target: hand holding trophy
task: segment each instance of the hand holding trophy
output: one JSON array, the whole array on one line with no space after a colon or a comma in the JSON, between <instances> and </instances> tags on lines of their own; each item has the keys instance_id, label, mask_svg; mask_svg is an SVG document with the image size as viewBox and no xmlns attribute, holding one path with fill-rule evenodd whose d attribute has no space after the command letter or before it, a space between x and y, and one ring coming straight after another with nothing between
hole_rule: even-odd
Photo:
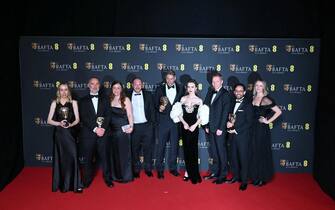
<instances>
[{"instance_id":1,"label":"hand holding trophy","mask_svg":"<svg viewBox=\"0 0 335 210\"><path fill-rule=\"evenodd\" d=\"M164 111L169 102L169 101L168 97L164 96L163 95L160 99L160 104L159 111L162 112Z\"/></svg>"},{"instance_id":2,"label":"hand holding trophy","mask_svg":"<svg viewBox=\"0 0 335 210\"><path fill-rule=\"evenodd\" d=\"M64 127L68 127L69 126L69 122L67 121L69 113L69 108L67 107L61 107L59 110L60 115L61 115L63 120L60 122L62 122Z\"/></svg>"},{"instance_id":3,"label":"hand holding trophy","mask_svg":"<svg viewBox=\"0 0 335 210\"><path fill-rule=\"evenodd\" d=\"M232 125L229 127L228 126L228 130L234 130L235 128L234 129L234 124L236 120L236 114L230 113L229 114L228 119L230 124Z\"/></svg>"},{"instance_id":4,"label":"hand holding trophy","mask_svg":"<svg viewBox=\"0 0 335 210\"><path fill-rule=\"evenodd\" d=\"M97 117L96 122L98 126L98 128L101 128L103 123L104 123L104 117Z\"/></svg>"}]
</instances>

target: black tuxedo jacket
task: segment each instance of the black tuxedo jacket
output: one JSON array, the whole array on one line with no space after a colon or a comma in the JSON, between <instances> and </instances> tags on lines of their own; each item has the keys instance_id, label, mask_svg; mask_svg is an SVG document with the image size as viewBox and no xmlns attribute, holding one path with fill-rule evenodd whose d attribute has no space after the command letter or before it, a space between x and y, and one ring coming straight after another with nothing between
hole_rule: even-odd
<instances>
[{"instance_id":1,"label":"black tuxedo jacket","mask_svg":"<svg viewBox=\"0 0 335 210\"><path fill-rule=\"evenodd\" d=\"M107 134L110 117L109 118L109 113L110 101L105 95L99 94L98 102L97 115L95 112L93 103L89 95L86 96L81 99L79 105L80 122L81 127L80 136L82 138L92 138L97 137L96 133L93 132L94 128L99 126L96 122L97 117L104 117L104 121L102 125L102 126L106 131L105 130L105 135Z\"/></svg>"},{"instance_id":2,"label":"black tuxedo jacket","mask_svg":"<svg viewBox=\"0 0 335 210\"><path fill-rule=\"evenodd\" d=\"M209 122L205 127L209 128L211 132L216 132L217 129L222 130L224 133L226 130L226 123L228 118L228 114L230 110L231 100L231 99L227 90L226 90L222 87L214 99L213 103L211 103L211 100L214 93L212 88L209 88L204 103L205 104L210 108L209 115Z\"/></svg>"},{"instance_id":3,"label":"black tuxedo jacket","mask_svg":"<svg viewBox=\"0 0 335 210\"><path fill-rule=\"evenodd\" d=\"M241 104L240 104L235 113L236 115L236 120L234 124L234 127L237 133L239 134L236 135L245 138L250 138L250 133L254 118L254 113L252 105L250 101L245 98ZM235 105L236 102L234 101L233 100L230 113L233 113Z\"/></svg>"},{"instance_id":4,"label":"black tuxedo jacket","mask_svg":"<svg viewBox=\"0 0 335 210\"><path fill-rule=\"evenodd\" d=\"M148 123L155 123L155 111L153 102L152 95L150 92L143 90L142 89L144 104L144 108L145 116L146 118ZM130 100L132 100L133 92L133 90L127 92L127 95Z\"/></svg>"}]
</instances>

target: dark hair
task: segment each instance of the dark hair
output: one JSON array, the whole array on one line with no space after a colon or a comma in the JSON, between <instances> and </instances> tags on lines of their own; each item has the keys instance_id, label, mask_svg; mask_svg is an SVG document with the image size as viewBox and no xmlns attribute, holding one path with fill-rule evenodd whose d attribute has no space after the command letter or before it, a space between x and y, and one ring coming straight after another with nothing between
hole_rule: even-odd
<instances>
[{"instance_id":1,"label":"dark hair","mask_svg":"<svg viewBox=\"0 0 335 210\"><path fill-rule=\"evenodd\" d=\"M241 83L238 83L234 85L234 89L235 91L236 87L241 86L243 89L243 91L246 91L246 89L245 85Z\"/></svg>"},{"instance_id":2,"label":"dark hair","mask_svg":"<svg viewBox=\"0 0 335 210\"><path fill-rule=\"evenodd\" d=\"M173 70L169 70L166 72L165 79L167 75L177 76L176 75L176 74Z\"/></svg>"},{"instance_id":3,"label":"dark hair","mask_svg":"<svg viewBox=\"0 0 335 210\"><path fill-rule=\"evenodd\" d=\"M221 80L223 80L223 78L222 74L221 74L218 72L213 72L212 74L212 78L211 76L212 80L214 77L220 77Z\"/></svg>"},{"instance_id":4,"label":"dark hair","mask_svg":"<svg viewBox=\"0 0 335 210\"><path fill-rule=\"evenodd\" d=\"M138 76L135 76L131 81L132 83L137 79L141 81L142 82L143 82L142 78Z\"/></svg>"},{"instance_id":5,"label":"dark hair","mask_svg":"<svg viewBox=\"0 0 335 210\"><path fill-rule=\"evenodd\" d=\"M93 79L95 79L99 81L100 84L100 80L97 76L93 76L89 78L88 83Z\"/></svg>"},{"instance_id":6,"label":"dark hair","mask_svg":"<svg viewBox=\"0 0 335 210\"><path fill-rule=\"evenodd\" d=\"M124 92L123 90L123 86L121 82L119 81L113 81L111 85L112 89L114 85L119 84L121 87L120 99L121 107L124 111L125 108L125 101L126 97ZM110 93L109 97L111 102L112 102L115 97L114 93L113 95L113 89Z\"/></svg>"},{"instance_id":7,"label":"dark hair","mask_svg":"<svg viewBox=\"0 0 335 210\"><path fill-rule=\"evenodd\" d=\"M194 83L197 89L198 87L198 82L194 79L189 79L186 83L185 90L186 88L185 95L187 95L188 94L187 89L187 85L190 83ZM195 95L199 97L198 92L197 90L195 93Z\"/></svg>"}]
</instances>

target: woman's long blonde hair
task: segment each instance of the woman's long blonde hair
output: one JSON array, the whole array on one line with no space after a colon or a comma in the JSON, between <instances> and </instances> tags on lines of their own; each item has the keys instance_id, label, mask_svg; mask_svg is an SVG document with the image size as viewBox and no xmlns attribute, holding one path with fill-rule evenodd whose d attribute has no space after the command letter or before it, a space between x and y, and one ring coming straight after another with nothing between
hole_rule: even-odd
<instances>
[{"instance_id":1,"label":"woman's long blonde hair","mask_svg":"<svg viewBox=\"0 0 335 210\"><path fill-rule=\"evenodd\" d=\"M70 88L67 83L62 83L57 87L56 98L56 103L60 103L61 96L60 93L60 88L62 85L67 87L68 89L68 93L67 98L69 103L70 102L71 104L72 100L72 96L71 93Z\"/></svg>"},{"instance_id":2,"label":"woman's long blonde hair","mask_svg":"<svg viewBox=\"0 0 335 210\"><path fill-rule=\"evenodd\" d=\"M254 84L253 90L253 94L255 97L257 93L256 92L256 84L257 82L261 82L262 83L264 87L263 92L264 96L267 96L268 94L268 90L266 81L262 80L257 80Z\"/></svg>"}]
</instances>

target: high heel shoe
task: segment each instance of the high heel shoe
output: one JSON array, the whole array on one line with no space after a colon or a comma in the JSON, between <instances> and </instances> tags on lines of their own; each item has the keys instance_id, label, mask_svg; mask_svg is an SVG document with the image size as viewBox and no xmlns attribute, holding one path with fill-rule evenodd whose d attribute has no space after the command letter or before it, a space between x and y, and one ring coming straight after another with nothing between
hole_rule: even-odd
<instances>
[{"instance_id":1,"label":"high heel shoe","mask_svg":"<svg viewBox=\"0 0 335 210\"><path fill-rule=\"evenodd\" d=\"M186 181L186 183L189 179L189 177L185 177L184 175L183 180L184 181Z\"/></svg>"}]
</instances>

